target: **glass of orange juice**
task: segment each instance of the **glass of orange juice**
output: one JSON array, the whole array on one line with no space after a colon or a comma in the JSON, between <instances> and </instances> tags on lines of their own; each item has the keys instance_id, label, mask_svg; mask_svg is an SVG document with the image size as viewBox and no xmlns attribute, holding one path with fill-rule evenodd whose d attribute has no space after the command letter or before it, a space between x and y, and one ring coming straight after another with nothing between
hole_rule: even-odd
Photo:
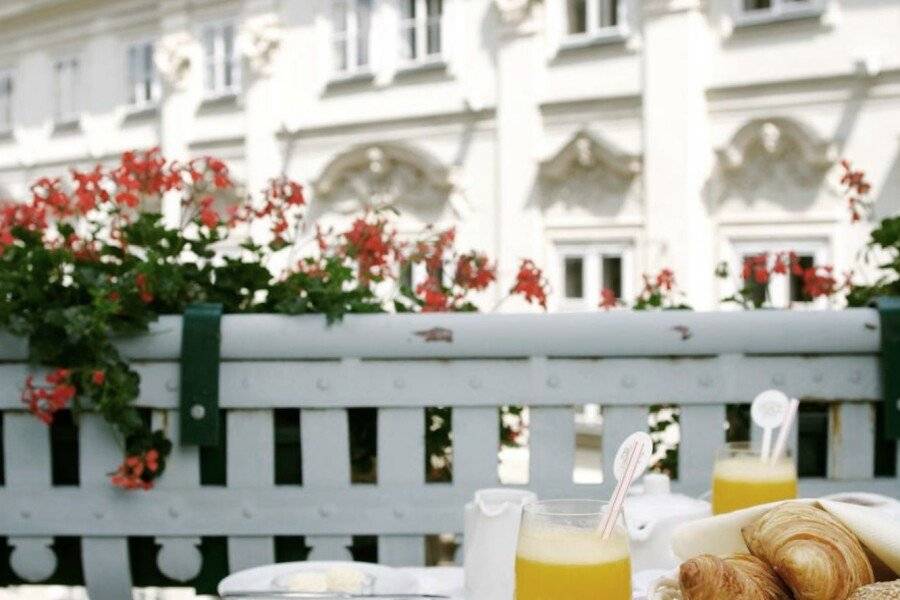
<instances>
[{"instance_id":1,"label":"glass of orange juice","mask_svg":"<svg viewBox=\"0 0 900 600\"><path fill-rule=\"evenodd\" d=\"M628 600L632 599L630 554L626 530L620 514L611 536L603 540L599 528L608 507L608 502L588 500L551 500L528 504L524 506L517 545L516 566L516 600Z\"/></svg>"},{"instance_id":2,"label":"glass of orange juice","mask_svg":"<svg viewBox=\"0 0 900 600\"><path fill-rule=\"evenodd\" d=\"M776 462L762 461L759 451L753 449L749 443L741 442L727 444L718 451L713 471L712 492L712 506L713 514L720 514L771 502L797 498L797 471L789 450Z\"/></svg>"}]
</instances>

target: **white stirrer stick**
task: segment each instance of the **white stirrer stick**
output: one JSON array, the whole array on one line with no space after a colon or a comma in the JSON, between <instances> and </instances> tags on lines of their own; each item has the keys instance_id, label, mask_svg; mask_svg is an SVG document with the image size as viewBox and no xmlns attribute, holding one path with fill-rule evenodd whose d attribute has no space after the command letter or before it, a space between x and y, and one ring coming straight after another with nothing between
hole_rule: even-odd
<instances>
[{"instance_id":1,"label":"white stirrer stick","mask_svg":"<svg viewBox=\"0 0 900 600\"><path fill-rule=\"evenodd\" d=\"M762 428L763 432L761 452L761 462L768 462L771 454L773 430L783 423L788 406L788 397L781 391L772 389L761 392L753 401L751 407L751 417L755 424Z\"/></svg>"},{"instance_id":2,"label":"white stirrer stick","mask_svg":"<svg viewBox=\"0 0 900 600\"><path fill-rule=\"evenodd\" d=\"M777 438L771 461L773 464L780 460L785 453L789 434L793 428L793 424L797 414L800 402L796 398L789 400L789 404L784 416L783 422Z\"/></svg>"},{"instance_id":3,"label":"white stirrer stick","mask_svg":"<svg viewBox=\"0 0 900 600\"><path fill-rule=\"evenodd\" d=\"M647 467L652 450L652 440L646 432L636 432L629 436L618 449L613 466L614 474L618 482L611 497L607 511L600 525L601 539L607 539L611 535L624 503L625 497L629 487L644 471Z\"/></svg>"}]
</instances>

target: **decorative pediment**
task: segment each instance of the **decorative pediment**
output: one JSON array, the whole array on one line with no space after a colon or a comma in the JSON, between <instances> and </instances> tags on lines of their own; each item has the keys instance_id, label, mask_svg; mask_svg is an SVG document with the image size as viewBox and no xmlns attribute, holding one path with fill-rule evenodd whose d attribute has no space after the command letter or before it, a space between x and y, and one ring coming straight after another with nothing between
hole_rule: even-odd
<instances>
[{"instance_id":1,"label":"decorative pediment","mask_svg":"<svg viewBox=\"0 0 900 600\"><path fill-rule=\"evenodd\" d=\"M708 184L708 192L718 208L725 211L768 210L800 213L810 209L819 199L827 172L837 159L837 151L835 145L821 138L808 126L787 117L752 120L737 131L728 145L718 150L718 168Z\"/></svg>"},{"instance_id":2,"label":"decorative pediment","mask_svg":"<svg viewBox=\"0 0 900 600\"><path fill-rule=\"evenodd\" d=\"M548 218L569 218L576 215L580 218L613 218L639 211L640 183L639 173L642 167L642 161L639 155L630 154L604 141L586 130L582 130L551 157L540 163L539 172L538 200Z\"/></svg>"},{"instance_id":3,"label":"decorative pediment","mask_svg":"<svg viewBox=\"0 0 900 600\"><path fill-rule=\"evenodd\" d=\"M819 137L816 132L804 124L789 118L755 119L741 127L726 146L717 151L721 165L727 172L743 168L755 154L774 156L782 155L787 148L798 151L797 157L810 167L826 169L837 160L837 149L835 144Z\"/></svg>"},{"instance_id":4,"label":"decorative pediment","mask_svg":"<svg viewBox=\"0 0 900 600\"><path fill-rule=\"evenodd\" d=\"M404 212L418 213L423 218L433 218L451 204L456 196L458 175L426 152L398 142L384 142L357 145L338 155L326 166L313 187L317 200L329 205L330 210L341 213L349 213L365 206L393 206Z\"/></svg>"},{"instance_id":5,"label":"decorative pediment","mask_svg":"<svg viewBox=\"0 0 900 600\"><path fill-rule=\"evenodd\" d=\"M598 138L588 131L582 130L577 134L553 156L540 164L540 176L551 181L560 181L581 170L605 169L620 177L631 179L641 171L642 161L640 156L628 153Z\"/></svg>"}]
</instances>

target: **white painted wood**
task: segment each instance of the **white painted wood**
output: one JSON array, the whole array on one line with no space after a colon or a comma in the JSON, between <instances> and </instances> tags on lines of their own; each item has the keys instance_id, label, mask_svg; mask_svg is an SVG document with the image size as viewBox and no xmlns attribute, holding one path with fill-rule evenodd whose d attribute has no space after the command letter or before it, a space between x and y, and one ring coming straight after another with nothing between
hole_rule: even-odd
<instances>
[{"instance_id":1,"label":"white painted wood","mask_svg":"<svg viewBox=\"0 0 900 600\"><path fill-rule=\"evenodd\" d=\"M185 582L195 578L202 568L202 557L199 547L201 541L199 537L185 537L157 536L154 541L162 546L157 556L157 565L161 573L176 581ZM159 479L155 485L159 489L179 490L189 488L198 488L200 481L200 469L199 448L195 446L186 446L176 443L173 448L168 460L164 476ZM168 437L173 440L178 440L180 428L180 415L178 411L153 411L151 423L154 430L160 429L165 431ZM172 506L171 510L176 513L180 512L180 507Z\"/></svg>"},{"instance_id":2,"label":"white painted wood","mask_svg":"<svg viewBox=\"0 0 900 600\"><path fill-rule=\"evenodd\" d=\"M28 494L37 490L49 490L51 486L51 461L49 428L29 413L9 412L4 414L4 451L6 487L20 494L19 507L13 511L17 518L25 522L40 517L35 515L28 499ZM56 570L57 560L51 545L53 541L52 537L9 537L8 542L13 549L10 561L13 571L27 581L35 582L45 580Z\"/></svg>"},{"instance_id":3,"label":"white painted wood","mask_svg":"<svg viewBox=\"0 0 900 600\"><path fill-rule=\"evenodd\" d=\"M430 405L481 406L524 403L538 393L541 405L565 405L594 403L628 405L647 402L649 397L663 404L714 404L747 402L760 391L776 386L792 396L823 401L853 400L880 401L880 376L877 356L822 356L816 357L772 357L666 358L549 359L544 378L536 381L531 363L524 359L472 359L397 361L362 361L352 371L335 361L297 361L226 362L222 364L220 405L224 408L312 408L376 406L422 406L425 397ZM142 379L141 406L174 409L178 407L178 365L174 363L141 363L135 366ZM0 409L16 409L21 407L17 394L0 398ZM0 382L6 377L0 364Z\"/></svg>"},{"instance_id":4,"label":"white painted wood","mask_svg":"<svg viewBox=\"0 0 900 600\"><path fill-rule=\"evenodd\" d=\"M539 489L543 487L564 487L573 483L575 444L574 411L572 406L555 407L531 406L529 431L530 467L529 484Z\"/></svg>"},{"instance_id":5,"label":"white painted wood","mask_svg":"<svg viewBox=\"0 0 900 600\"><path fill-rule=\"evenodd\" d=\"M81 417L79 432L80 454L80 491L95 496L94 507L83 518L80 528L85 535L81 540L83 569L87 591L92 600L115 600L131 597L131 579L127 541L126 537L97 537L91 525L103 522L108 516L107 507L122 505L127 506L130 499L141 494L114 489L110 486L108 473L123 460L123 449L106 422L98 415L86 414ZM136 513L128 510L133 520Z\"/></svg>"},{"instance_id":6,"label":"white painted wood","mask_svg":"<svg viewBox=\"0 0 900 600\"><path fill-rule=\"evenodd\" d=\"M19 500L20 496L7 490L0 491L0 524L9 536L91 535L96 536L176 536L313 535L336 536L393 534L402 535L424 535L437 531L462 533L462 507L471 497L473 489L434 483L418 489L410 488L396 490L387 495L372 485L356 485L346 491L323 489L316 492L306 492L281 486L268 490L207 488L196 491L154 491L142 498L130 497L125 501L93 490L57 489L30 495L34 515L42 515L39 521L26 524L5 509ZM897 480L893 478L858 479L849 480L803 479L822 494L850 490L897 495ZM610 490L607 486L573 484L561 489L534 489L545 497L599 497ZM251 492L260 512L252 522L247 522L238 508ZM393 514L397 494L407 498L412 508L405 519L399 521ZM185 507L178 519L171 519L165 507L175 504ZM328 518L323 518L317 509L323 505L331 508ZM60 505L66 505L66 514L58 514ZM101 519L94 517L97 511L105 516ZM136 513L143 517L139 520L133 518Z\"/></svg>"},{"instance_id":7,"label":"white painted wood","mask_svg":"<svg viewBox=\"0 0 900 600\"><path fill-rule=\"evenodd\" d=\"M227 412L227 484L231 487L241 489L271 488L274 484L274 423L272 410L232 410ZM228 538L229 568L232 572L274 562L274 542L271 536L244 536ZM257 511L254 501L254 494L248 493L239 510L241 517L252 523Z\"/></svg>"},{"instance_id":8,"label":"white painted wood","mask_svg":"<svg viewBox=\"0 0 900 600\"><path fill-rule=\"evenodd\" d=\"M714 463L716 450L725 443L725 405L715 406L681 406L680 429L678 488L680 492L692 495L698 495L710 489L712 468Z\"/></svg>"},{"instance_id":9,"label":"white painted wood","mask_svg":"<svg viewBox=\"0 0 900 600\"><path fill-rule=\"evenodd\" d=\"M396 490L424 485L425 459L425 410L418 408L383 408L378 411L378 486L387 494L395 494ZM425 545L423 536L381 535L378 541L379 563L395 566L419 566L425 564ZM394 495L394 515L397 520L405 519L411 507L402 495ZM388 523L385 530L390 530L392 524Z\"/></svg>"},{"instance_id":10,"label":"white painted wood","mask_svg":"<svg viewBox=\"0 0 900 600\"><path fill-rule=\"evenodd\" d=\"M129 584L126 536L152 536L163 545L159 567L175 579L188 579L199 569L197 544L202 536L227 535L231 570L274 561L272 535L305 535L313 559L348 559L352 535L378 535L380 560L389 564L421 564L424 560L423 535L462 532L462 507L476 488L497 485L498 405L523 404L531 406L531 488L543 496L603 497L611 486L573 484L574 424L572 405L598 402L603 405L603 461L607 476L615 449L631 431L647 429L647 404L669 403L682 405L679 491L696 493L706 488L715 449L723 440L724 403L748 402L760 390L775 387L797 397L832 403L829 479L803 479L800 493L812 496L849 489L896 495L897 478L873 479L872 401L881 401L874 311L791 314L768 310L752 316L688 314L642 317L627 314L523 317L471 316L357 317L327 329L318 317L227 317L225 329L228 358L221 370L222 406L228 409L228 486L199 487L198 450L176 444L167 472L152 492L124 492L110 488L108 475L122 459L122 450L99 418L86 414L81 431L81 487L51 488L47 429L21 410L19 394L26 367L22 362L0 363L0 404L5 424L6 486L0 488L0 530L14 543L13 568L34 577L48 571L48 543L57 535L82 536L87 584L101 598L121 598ZM154 425L177 431L178 368L172 343L180 339L180 319L166 318L153 327L162 333L125 342L142 377L141 405L155 407ZM350 485L347 407L378 406L378 485ZM303 486L273 486L273 407L300 407L304 479ZM424 483L424 406L453 407L453 485ZM414 332L438 326L452 329L454 342L426 342ZM691 331L687 341L672 327L682 324Z\"/></svg>"},{"instance_id":11,"label":"white painted wood","mask_svg":"<svg viewBox=\"0 0 900 600\"><path fill-rule=\"evenodd\" d=\"M664 311L660 312L618 312L579 314L472 314L348 315L341 324L329 327L323 316L247 315L224 315L222 322L223 333L222 356L225 360L258 359L285 360L289 359L358 357L381 358L548 356L633 356L710 355L728 353L777 353L792 354L841 353L873 353L879 351L879 318L875 309L857 308L838 311L794 311L784 310L703 312ZM118 343L128 357L149 360L176 360L180 354L181 318L169 316L151 325L151 335L121 339ZM21 343L0 344L0 360L23 360ZM426 341L422 333L436 328L445 328L453 333L453 342Z\"/></svg>"},{"instance_id":12,"label":"white painted wood","mask_svg":"<svg viewBox=\"0 0 900 600\"><path fill-rule=\"evenodd\" d=\"M874 457L875 415L873 406L864 404L838 403L830 407L828 441L829 452L828 459L828 477L835 479L866 479L874 476Z\"/></svg>"},{"instance_id":13,"label":"white painted wood","mask_svg":"<svg viewBox=\"0 0 900 600\"><path fill-rule=\"evenodd\" d=\"M54 541L52 537L13 537L6 540L12 548L10 564L14 572L27 582L38 582L46 580L55 572L57 565L57 558L54 550L51 546Z\"/></svg>"},{"instance_id":14,"label":"white painted wood","mask_svg":"<svg viewBox=\"0 0 900 600\"><path fill-rule=\"evenodd\" d=\"M499 409L495 407L463 407L453 409L452 414L453 448L453 485L470 493L480 487L496 486L498 482L498 469L497 454L499 447Z\"/></svg>"},{"instance_id":15,"label":"white painted wood","mask_svg":"<svg viewBox=\"0 0 900 600\"><path fill-rule=\"evenodd\" d=\"M3 416L3 435L6 487L19 490L48 489L51 485L51 461L49 428L28 412L5 412Z\"/></svg>"},{"instance_id":16,"label":"white painted wood","mask_svg":"<svg viewBox=\"0 0 900 600\"><path fill-rule=\"evenodd\" d=\"M301 445L303 476L303 488L306 493L322 488L329 491L314 507L315 520L329 533L338 531L340 519L336 513L334 502L350 488L350 475L348 417L345 409L303 409L301 413ZM308 560L348 560L352 557L348 549L352 542L351 537L346 535L306 535L306 545L311 547Z\"/></svg>"},{"instance_id":17,"label":"white painted wood","mask_svg":"<svg viewBox=\"0 0 900 600\"><path fill-rule=\"evenodd\" d=\"M613 472L613 463L618 448L628 435L636 431L649 431L648 406L602 406L603 419L601 448L602 452L604 485L611 490L615 483Z\"/></svg>"}]
</instances>

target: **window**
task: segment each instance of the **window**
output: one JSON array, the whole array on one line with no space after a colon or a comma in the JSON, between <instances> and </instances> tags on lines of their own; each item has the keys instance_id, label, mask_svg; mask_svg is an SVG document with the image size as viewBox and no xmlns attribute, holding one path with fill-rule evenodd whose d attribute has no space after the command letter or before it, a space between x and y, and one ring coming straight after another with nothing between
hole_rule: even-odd
<instances>
[{"instance_id":1,"label":"window","mask_svg":"<svg viewBox=\"0 0 900 600\"><path fill-rule=\"evenodd\" d=\"M153 104L157 100L159 91L153 61L154 45L150 42L143 42L130 46L127 53L128 67L128 101L131 106L142 107Z\"/></svg>"},{"instance_id":2,"label":"window","mask_svg":"<svg viewBox=\"0 0 900 600\"><path fill-rule=\"evenodd\" d=\"M12 111L13 89L13 78L11 73L0 71L0 133L9 132L12 128Z\"/></svg>"},{"instance_id":3,"label":"window","mask_svg":"<svg viewBox=\"0 0 900 600\"><path fill-rule=\"evenodd\" d=\"M748 24L813 15L822 11L822 0L735 0L738 7L738 24Z\"/></svg>"},{"instance_id":4,"label":"window","mask_svg":"<svg viewBox=\"0 0 900 600\"><path fill-rule=\"evenodd\" d=\"M349 74L367 69L369 62L369 42L372 7L372 0L335 0L333 4L333 34L332 41L334 56L334 70L340 74Z\"/></svg>"},{"instance_id":5,"label":"window","mask_svg":"<svg viewBox=\"0 0 900 600\"><path fill-rule=\"evenodd\" d=\"M54 64L55 102L55 111L54 115L56 123L61 124L77 122L81 111L80 98L80 64L78 58L71 57L57 60Z\"/></svg>"},{"instance_id":6,"label":"window","mask_svg":"<svg viewBox=\"0 0 900 600\"><path fill-rule=\"evenodd\" d=\"M410 62L422 61L439 57L442 51L442 41L441 26L443 7L443 0L401 0L402 8L400 33L402 58Z\"/></svg>"},{"instance_id":7,"label":"window","mask_svg":"<svg viewBox=\"0 0 900 600\"><path fill-rule=\"evenodd\" d=\"M603 30L616 27L619 23L618 6L620 0L566 0L566 11L567 33L572 36L587 35L595 35Z\"/></svg>"},{"instance_id":8,"label":"window","mask_svg":"<svg viewBox=\"0 0 900 600\"><path fill-rule=\"evenodd\" d=\"M740 277L746 260L767 255L767 270L772 270L776 255L785 255L790 252L795 252L800 266L805 269L817 265L827 265L830 261L826 242L805 241L765 242L738 242L734 244L736 258L731 270ZM822 307L818 300L814 301L805 293L803 276L794 275L789 268L787 274L771 276L766 282L758 282L751 271L748 278L739 283L745 287L748 300L758 306L764 305L776 308L801 307L806 304L811 308ZM821 300L827 304L826 299Z\"/></svg>"},{"instance_id":9,"label":"window","mask_svg":"<svg viewBox=\"0 0 900 600\"><path fill-rule=\"evenodd\" d=\"M202 35L205 60L205 79L204 86L208 96L217 96L231 94L239 90L240 86L240 63L235 51L235 29L232 23L212 25L205 27Z\"/></svg>"},{"instance_id":10,"label":"window","mask_svg":"<svg viewBox=\"0 0 900 600\"><path fill-rule=\"evenodd\" d=\"M744 12L763 11L790 10L799 7L806 7L812 4L811 0L743 0L743 8Z\"/></svg>"},{"instance_id":11,"label":"window","mask_svg":"<svg viewBox=\"0 0 900 600\"><path fill-rule=\"evenodd\" d=\"M597 310L602 290L610 289L618 299L625 298L629 292L626 275L631 253L629 247L605 244L561 245L558 250L560 257L560 285L556 288L564 291L563 297L560 301L560 309L569 311Z\"/></svg>"},{"instance_id":12,"label":"window","mask_svg":"<svg viewBox=\"0 0 900 600\"><path fill-rule=\"evenodd\" d=\"M804 285L804 280L802 276L792 273L790 275L789 289L790 299L790 303L801 302L807 302L811 301L811 297L805 292ZM801 268L805 270L814 266L814 256L808 255L798 255L797 260Z\"/></svg>"}]
</instances>

